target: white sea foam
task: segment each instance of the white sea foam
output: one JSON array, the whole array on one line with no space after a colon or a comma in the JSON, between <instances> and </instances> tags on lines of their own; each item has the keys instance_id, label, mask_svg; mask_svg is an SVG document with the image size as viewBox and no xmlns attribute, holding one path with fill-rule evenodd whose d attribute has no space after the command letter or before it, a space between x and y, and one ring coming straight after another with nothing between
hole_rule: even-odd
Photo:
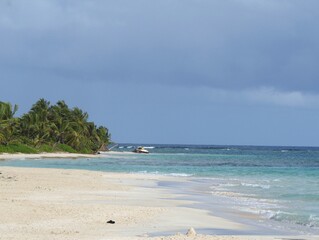
<instances>
[{"instance_id":1,"label":"white sea foam","mask_svg":"<svg viewBox=\"0 0 319 240\"><path fill-rule=\"evenodd\" d=\"M307 226L317 228L319 228L319 216L311 214L309 217L309 224L308 222Z\"/></svg>"},{"instance_id":2,"label":"white sea foam","mask_svg":"<svg viewBox=\"0 0 319 240\"><path fill-rule=\"evenodd\" d=\"M264 217L268 219L274 219L279 218L277 217L283 213L282 211L266 210L259 210L259 214Z\"/></svg>"},{"instance_id":3,"label":"white sea foam","mask_svg":"<svg viewBox=\"0 0 319 240\"><path fill-rule=\"evenodd\" d=\"M215 195L225 197L229 197L233 199L236 199L238 197L242 197L243 195L244 194L234 192L222 191L222 189L218 191L214 191L210 193L213 195Z\"/></svg>"},{"instance_id":4,"label":"white sea foam","mask_svg":"<svg viewBox=\"0 0 319 240\"><path fill-rule=\"evenodd\" d=\"M226 183L224 184L220 184L220 186L227 187L234 187L238 186L238 184Z\"/></svg>"},{"instance_id":5,"label":"white sea foam","mask_svg":"<svg viewBox=\"0 0 319 240\"><path fill-rule=\"evenodd\" d=\"M280 179L273 179L273 182L280 182L282 180Z\"/></svg>"},{"instance_id":6,"label":"white sea foam","mask_svg":"<svg viewBox=\"0 0 319 240\"><path fill-rule=\"evenodd\" d=\"M132 172L131 173L145 174L149 174L162 175L166 176L181 177L188 177L193 176L193 174L179 173L165 173L157 171L150 171L150 172L145 170L144 171Z\"/></svg>"},{"instance_id":7,"label":"white sea foam","mask_svg":"<svg viewBox=\"0 0 319 240\"><path fill-rule=\"evenodd\" d=\"M156 147L152 146L147 146L149 147L143 147L146 149L154 149Z\"/></svg>"},{"instance_id":8,"label":"white sea foam","mask_svg":"<svg viewBox=\"0 0 319 240\"><path fill-rule=\"evenodd\" d=\"M171 174L166 174L170 176L182 177L186 177L193 176L193 174L179 173L169 173Z\"/></svg>"},{"instance_id":9,"label":"white sea foam","mask_svg":"<svg viewBox=\"0 0 319 240\"><path fill-rule=\"evenodd\" d=\"M245 183L241 183L242 186L249 187L260 188L265 189L269 189L270 187L270 185L263 185L257 184Z\"/></svg>"},{"instance_id":10,"label":"white sea foam","mask_svg":"<svg viewBox=\"0 0 319 240\"><path fill-rule=\"evenodd\" d=\"M160 172L156 171L148 172L150 171L139 171L137 172L130 172L134 174L134 173L143 174L148 174L155 175L162 174Z\"/></svg>"},{"instance_id":11,"label":"white sea foam","mask_svg":"<svg viewBox=\"0 0 319 240\"><path fill-rule=\"evenodd\" d=\"M145 174L149 172L146 171L138 171L137 173ZM136 172L132 172L130 173L134 173Z\"/></svg>"},{"instance_id":12,"label":"white sea foam","mask_svg":"<svg viewBox=\"0 0 319 240\"><path fill-rule=\"evenodd\" d=\"M311 214L309 217L310 222L311 221L315 221L319 222L319 216Z\"/></svg>"}]
</instances>

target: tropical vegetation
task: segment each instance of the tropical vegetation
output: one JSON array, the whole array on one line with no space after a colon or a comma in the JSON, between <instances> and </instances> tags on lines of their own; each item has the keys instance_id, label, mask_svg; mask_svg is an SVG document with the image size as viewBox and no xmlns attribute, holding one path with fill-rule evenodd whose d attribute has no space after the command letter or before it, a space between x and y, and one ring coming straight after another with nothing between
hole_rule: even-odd
<instances>
[{"instance_id":1,"label":"tropical vegetation","mask_svg":"<svg viewBox=\"0 0 319 240\"><path fill-rule=\"evenodd\" d=\"M14 117L19 107L7 102L0 102L0 152L21 152L25 153L48 152L55 152L59 151L68 152L93 153L106 148L110 141L110 135L108 129L103 126L96 126L95 123L88 120L88 114L77 107L71 109L64 101L58 101L55 105L51 105L50 102L44 99L39 99L32 107L28 113L24 114L20 117Z\"/></svg>"}]
</instances>

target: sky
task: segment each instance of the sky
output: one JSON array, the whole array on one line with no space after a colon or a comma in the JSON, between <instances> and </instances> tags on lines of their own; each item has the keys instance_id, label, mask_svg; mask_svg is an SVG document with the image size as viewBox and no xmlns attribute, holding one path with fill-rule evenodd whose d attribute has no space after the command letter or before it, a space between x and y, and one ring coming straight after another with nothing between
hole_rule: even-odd
<instances>
[{"instance_id":1,"label":"sky","mask_svg":"<svg viewBox=\"0 0 319 240\"><path fill-rule=\"evenodd\" d=\"M109 128L114 142L135 143L245 145L319 146L319 0L313 0L122 0L1 0L0 5L0 100L19 105L18 116L28 111L38 99L45 98L53 104L64 99L70 108L77 106L89 113L90 120Z\"/></svg>"}]
</instances>

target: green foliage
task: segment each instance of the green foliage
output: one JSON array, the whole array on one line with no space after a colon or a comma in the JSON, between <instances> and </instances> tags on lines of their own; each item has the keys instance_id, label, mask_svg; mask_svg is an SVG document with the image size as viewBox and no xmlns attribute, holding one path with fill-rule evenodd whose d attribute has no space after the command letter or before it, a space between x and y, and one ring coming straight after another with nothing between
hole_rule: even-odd
<instances>
[{"instance_id":1,"label":"green foliage","mask_svg":"<svg viewBox=\"0 0 319 240\"><path fill-rule=\"evenodd\" d=\"M93 151L91 149L85 148L80 151L82 154L89 154Z\"/></svg>"},{"instance_id":2,"label":"green foliage","mask_svg":"<svg viewBox=\"0 0 319 240\"><path fill-rule=\"evenodd\" d=\"M37 148L38 152L42 153L43 152L50 153L55 152L55 151L54 147L46 144L44 144L42 145Z\"/></svg>"},{"instance_id":3,"label":"green foliage","mask_svg":"<svg viewBox=\"0 0 319 240\"><path fill-rule=\"evenodd\" d=\"M12 118L13 118L14 115L18 109L18 106L16 105L14 105L13 109L12 106L10 103L1 102L0 100L0 121L3 121L8 120Z\"/></svg>"},{"instance_id":4,"label":"green foliage","mask_svg":"<svg viewBox=\"0 0 319 240\"><path fill-rule=\"evenodd\" d=\"M110 141L110 135L107 128L101 126L97 127L94 122L88 122L89 114L76 107L71 110L64 101L58 101L56 105L52 105L44 99L40 99L32 106L31 110L20 118L14 118L14 115L18 108L16 104L14 107L9 103L0 102L0 145L2 149L11 144L22 144L32 146L30 149L36 149L40 152L48 152L61 151L70 152L93 153L105 147ZM5 151L9 152L11 148Z\"/></svg>"},{"instance_id":5,"label":"green foliage","mask_svg":"<svg viewBox=\"0 0 319 240\"><path fill-rule=\"evenodd\" d=\"M10 144L8 145L0 145L0 153L26 153L30 154L34 153L38 153L39 152L35 149L29 146L22 144Z\"/></svg>"},{"instance_id":6,"label":"green foliage","mask_svg":"<svg viewBox=\"0 0 319 240\"><path fill-rule=\"evenodd\" d=\"M0 102L0 144L6 145L12 142L17 134L17 127L18 123L17 119L14 118L14 115L19 107L16 104L13 108L10 103Z\"/></svg>"},{"instance_id":7,"label":"green foliage","mask_svg":"<svg viewBox=\"0 0 319 240\"><path fill-rule=\"evenodd\" d=\"M55 148L56 151L59 151L71 153L76 153L78 152L71 147L71 146L64 144L58 144ZM90 153L92 153L91 151Z\"/></svg>"},{"instance_id":8,"label":"green foliage","mask_svg":"<svg viewBox=\"0 0 319 240\"><path fill-rule=\"evenodd\" d=\"M14 150L12 149L7 145L0 145L0 153L14 153Z\"/></svg>"}]
</instances>

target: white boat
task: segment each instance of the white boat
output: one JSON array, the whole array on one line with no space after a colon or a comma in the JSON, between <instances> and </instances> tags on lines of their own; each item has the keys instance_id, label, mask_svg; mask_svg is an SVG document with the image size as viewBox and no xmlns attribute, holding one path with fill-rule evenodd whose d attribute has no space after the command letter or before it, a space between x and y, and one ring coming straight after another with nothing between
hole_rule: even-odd
<instances>
[{"instance_id":1,"label":"white boat","mask_svg":"<svg viewBox=\"0 0 319 240\"><path fill-rule=\"evenodd\" d=\"M137 148L133 150L133 152L138 153L143 153L147 154L150 152L147 150L143 148L145 147L140 146L138 147Z\"/></svg>"}]
</instances>

